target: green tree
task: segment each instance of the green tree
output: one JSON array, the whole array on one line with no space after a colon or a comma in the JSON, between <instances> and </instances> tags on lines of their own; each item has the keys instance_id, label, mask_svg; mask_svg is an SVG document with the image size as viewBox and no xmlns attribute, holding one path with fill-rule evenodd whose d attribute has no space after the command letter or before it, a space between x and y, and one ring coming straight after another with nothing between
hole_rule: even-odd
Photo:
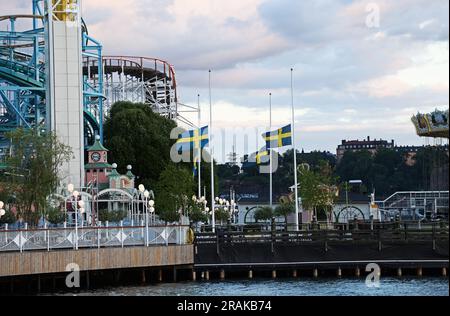
<instances>
[{"instance_id":1,"label":"green tree","mask_svg":"<svg viewBox=\"0 0 450 316\"><path fill-rule=\"evenodd\" d=\"M177 166L171 162L161 174L158 182L155 187L155 194L156 210L161 219L167 222L174 222L179 220L180 216L180 210L183 214L187 210L190 202L189 202L195 191L193 178L191 172L181 166Z\"/></svg>"},{"instance_id":2,"label":"green tree","mask_svg":"<svg viewBox=\"0 0 450 316\"><path fill-rule=\"evenodd\" d=\"M171 131L176 127L176 123L153 112L149 106L144 104L137 104L129 102L119 102L114 104L105 123L105 146L111 151L109 160L119 165L119 171L125 173L127 165L133 165L133 172L138 178L139 182L150 188L154 188L162 173L171 162L170 155L170 150L175 141L169 138Z\"/></svg>"},{"instance_id":3,"label":"green tree","mask_svg":"<svg viewBox=\"0 0 450 316\"><path fill-rule=\"evenodd\" d=\"M263 221L271 220L272 219L274 215L274 210L269 206L265 206L267 207L261 207L256 210L254 214L254 218L256 222Z\"/></svg>"},{"instance_id":4,"label":"green tree","mask_svg":"<svg viewBox=\"0 0 450 316\"><path fill-rule=\"evenodd\" d=\"M61 180L60 169L62 165L70 160L73 154L71 148L60 142L58 138L54 133L28 129L18 129L6 135L11 140L12 154L5 160L8 167L7 179L6 177L2 183L6 186L1 191L5 190L10 197L15 197L13 202L17 209L17 215L22 218L31 225L36 225L40 216L45 216L48 208L47 197L56 191L60 185Z\"/></svg>"},{"instance_id":5,"label":"green tree","mask_svg":"<svg viewBox=\"0 0 450 316\"><path fill-rule=\"evenodd\" d=\"M286 229L287 229L288 221L287 217L295 212L295 204L293 203L281 203L280 205L276 207L275 211L275 215L279 217L283 217L285 220Z\"/></svg>"}]
</instances>

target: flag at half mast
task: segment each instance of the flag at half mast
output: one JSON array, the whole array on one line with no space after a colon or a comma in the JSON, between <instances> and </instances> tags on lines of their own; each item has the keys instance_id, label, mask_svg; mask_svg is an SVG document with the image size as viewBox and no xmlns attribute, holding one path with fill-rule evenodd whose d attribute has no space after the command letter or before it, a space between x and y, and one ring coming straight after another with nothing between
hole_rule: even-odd
<instances>
[{"instance_id":1,"label":"flag at half mast","mask_svg":"<svg viewBox=\"0 0 450 316\"><path fill-rule=\"evenodd\" d=\"M209 139L208 126L202 128L185 132L185 133L180 134L176 143L176 147L178 152L184 152L201 149L205 148L209 143Z\"/></svg>"},{"instance_id":2,"label":"flag at half mast","mask_svg":"<svg viewBox=\"0 0 450 316\"><path fill-rule=\"evenodd\" d=\"M263 137L266 142L266 148L269 149L275 148L279 148L292 145L292 125L289 125L274 131L263 134Z\"/></svg>"}]
</instances>

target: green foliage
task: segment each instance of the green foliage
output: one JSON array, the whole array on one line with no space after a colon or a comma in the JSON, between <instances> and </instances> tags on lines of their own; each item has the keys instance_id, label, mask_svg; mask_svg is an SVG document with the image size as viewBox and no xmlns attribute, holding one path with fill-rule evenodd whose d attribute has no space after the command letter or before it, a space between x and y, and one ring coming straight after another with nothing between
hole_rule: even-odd
<instances>
[{"instance_id":1,"label":"green foliage","mask_svg":"<svg viewBox=\"0 0 450 316\"><path fill-rule=\"evenodd\" d=\"M59 186L62 179L60 178L59 171L62 164L69 161L72 156L72 152L71 148L61 143L55 134L38 130L22 129L18 129L7 134L7 138L11 139L12 150L12 154L6 159L6 163L9 169L8 176L2 180L0 191L5 191L9 197L15 197L13 202L17 209L17 216L22 218L31 225L36 225L40 217L45 214L47 206L47 197L56 191Z\"/></svg>"},{"instance_id":2,"label":"green foliage","mask_svg":"<svg viewBox=\"0 0 450 316\"><path fill-rule=\"evenodd\" d=\"M272 208L267 206L268 207L261 207L256 210L254 214L254 218L256 222L262 221L266 221L272 219L273 215L274 217L274 212Z\"/></svg>"},{"instance_id":3,"label":"green foliage","mask_svg":"<svg viewBox=\"0 0 450 316\"><path fill-rule=\"evenodd\" d=\"M0 218L0 224L12 224L16 222L16 217L14 213L9 210L8 209L5 213L5 215Z\"/></svg>"},{"instance_id":4,"label":"green foliage","mask_svg":"<svg viewBox=\"0 0 450 316\"><path fill-rule=\"evenodd\" d=\"M206 222L208 221L208 217L206 213L204 211L204 204L200 203L196 201L190 200L190 202L188 208L188 213L190 220L194 222L195 223L202 222Z\"/></svg>"},{"instance_id":5,"label":"green foliage","mask_svg":"<svg viewBox=\"0 0 450 316\"><path fill-rule=\"evenodd\" d=\"M50 208L47 212L47 220L52 224L59 224L64 223L65 219L64 213L59 209L57 208Z\"/></svg>"},{"instance_id":6,"label":"green foliage","mask_svg":"<svg viewBox=\"0 0 450 316\"><path fill-rule=\"evenodd\" d=\"M162 173L171 162L170 155L170 150L175 141L170 139L170 133L176 126L175 122L169 119L163 117L155 113L146 104L136 104L129 102L119 102L114 104L108 117L105 124L105 146L111 151L109 159L110 161L118 164L120 172L124 173L127 165L133 165L133 173L138 177L139 182L150 188L154 188Z\"/></svg>"},{"instance_id":7,"label":"green foliage","mask_svg":"<svg viewBox=\"0 0 450 316\"><path fill-rule=\"evenodd\" d=\"M194 193L194 181L191 172L184 168L173 164L168 164L164 171L162 172L158 182L155 187L156 203L156 210L161 219L167 222L174 222L179 220L180 211L184 213L188 209L190 198Z\"/></svg>"},{"instance_id":8,"label":"green foliage","mask_svg":"<svg viewBox=\"0 0 450 316\"><path fill-rule=\"evenodd\" d=\"M295 204L293 203L283 203L276 207L275 211L275 215L279 217L284 217L285 219L286 224L287 222L287 217L295 212Z\"/></svg>"},{"instance_id":9,"label":"green foliage","mask_svg":"<svg viewBox=\"0 0 450 316\"><path fill-rule=\"evenodd\" d=\"M222 207L219 207L215 212L215 221L218 222L222 223L226 222L230 219L230 215L229 212Z\"/></svg>"},{"instance_id":10,"label":"green foliage","mask_svg":"<svg viewBox=\"0 0 450 316\"><path fill-rule=\"evenodd\" d=\"M102 222L106 222L117 223L123 220L127 217L127 211L123 210L112 211L110 212L106 209L102 209L100 210L99 211L99 220Z\"/></svg>"}]
</instances>

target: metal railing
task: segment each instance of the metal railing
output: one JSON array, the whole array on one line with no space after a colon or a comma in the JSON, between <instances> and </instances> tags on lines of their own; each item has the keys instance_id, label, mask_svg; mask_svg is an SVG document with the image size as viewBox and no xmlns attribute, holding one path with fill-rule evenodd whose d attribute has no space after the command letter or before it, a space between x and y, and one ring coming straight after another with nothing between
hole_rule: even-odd
<instances>
[{"instance_id":1,"label":"metal railing","mask_svg":"<svg viewBox=\"0 0 450 316\"><path fill-rule=\"evenodd\" d=\"M116 227L88 227L75 229L71 228L12 230L4 230L0 231L0 252L48 251L70 249L90 249L110 247L129 247L162 245L163 246L187 244L189 226L153 226L151 227L139 226L132 227L122 226Z\"/></svg>"},{"instance_id":2,"label":"metal railing","mask_svg":"<svg viewBox=\"0 0 450 316\"><path fill-rule=\"evenodd\" d=\"M387 224L382 223L358 225L337 227L334 229L322 229L318 226L314 229L295 231L233 231L219 230L214 233L196 233L195 244L244 243L305 243L320 242L324 243L333 242L376 242L380 243L399 242L428 242L432 243L434 248L436 242L449 240L449 227L447 222L438 222L424 226L416 222L400 222Z\"/></svg>"}]
</instances>

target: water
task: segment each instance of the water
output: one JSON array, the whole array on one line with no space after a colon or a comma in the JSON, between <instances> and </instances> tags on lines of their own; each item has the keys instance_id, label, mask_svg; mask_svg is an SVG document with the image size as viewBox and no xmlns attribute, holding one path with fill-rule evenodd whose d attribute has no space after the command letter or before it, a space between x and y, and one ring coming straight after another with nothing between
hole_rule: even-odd
<instances>
[{"instance_id":1,"label":"water","mask_svg":"<svg viewBox=\"0 0 450 316\"><path fill-rule=\"evenodd\" d=\"M209 296L213 295L228 296L449 296L449 286L448 279L442 278L426 278L422 279L406 278L401 279L391 278L382 278L379 288L368 288L363 279L323 279L317 280L309 279L275 280L255 280L212 282L190 282L170 284L160 284L141 287L127 287L113 288L81 293L77 295L122 296Z\"/></svg>"}]
</instances>

